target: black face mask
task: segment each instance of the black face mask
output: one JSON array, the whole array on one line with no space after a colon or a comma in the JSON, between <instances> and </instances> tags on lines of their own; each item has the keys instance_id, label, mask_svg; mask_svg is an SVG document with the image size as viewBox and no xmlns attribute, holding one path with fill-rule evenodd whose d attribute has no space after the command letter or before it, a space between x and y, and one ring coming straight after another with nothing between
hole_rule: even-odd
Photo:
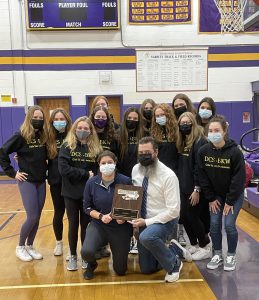
<instances>
[{"instance_id":1,"label":"black face mask","mask_svg":"<svg viewBox=\"0 0 259 300\"><path fill-rule=\"evenodd\" d=\"M182 134L182 135L186 136L184 135L189 135L191 132L192 128L192 124L182 124L184 125L179 125L179 129Z\"/></svg>"},{"instance_id":2,"label":"black face mask","mask_svg":"<svg viewBox=\"0 0 259 300\"><path fill-rule=\"evenodd\" d=\"M181 106L175 109L174 110L175 116L176 114L177 120L179 118L181 114L187 111L187 107L185 106Z\"/></svg>"},{"instance_id":3,"label":"black face mask","mask_svg":"<svg viewBox=\"0 0 259 300\"><path fill-rule=\"evenodd\" d=\"M131 120L126 120L126 128L130 130L135 129L136 129L139 123L139 121Z\"/></svg>"},{"instance_id":4,"label":"black face mask","mask_svg":"<svg viewBox=\"0 0 259 300\"><path fill-rule=\"evenodd\" d=\"M147 120L151 120L153 115L153 110L143 110L143 115Z\"/></svg>"},{"instance_id":5,"label":"black face mask","mask_svg":"<svg viewBox=\"0 0 259 300\"><path fill-rule=\"evenodd\" d=\"M148 166L154 163L154 159L152 158L152 154L140 154L139 156L138 154L138 159L140 164L143 166Z\"/></svg>"},{"instance_id":6,"label":"black face mask","mask_svg":"<svg viewBox=\"0 0 259 300\"><path fill-rule=\"evenodd\" d=\"M40 129L42 129L44 124L44 120L38 119L33 119L32 118L31 123L34 129L42 130Z\"/></svg>"}]
</instances>

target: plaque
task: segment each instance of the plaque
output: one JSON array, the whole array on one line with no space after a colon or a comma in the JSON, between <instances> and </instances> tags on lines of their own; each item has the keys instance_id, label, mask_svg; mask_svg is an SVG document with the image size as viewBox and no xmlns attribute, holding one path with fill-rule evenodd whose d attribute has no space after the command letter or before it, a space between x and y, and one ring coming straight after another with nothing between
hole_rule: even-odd
<instances>
[{"instance_id":1,"label":"plaque","mask_svg":"<svg viewBox=\"0 0 259 300\"><path fill-rule=\"evenodd\" d=\"M114 194L111 214L114 219L129 220L131 220L136 219L140 217L140 213L143 194L143 187L129 185L117 184L115 186L115 190Z\"/></svg>"}]
</instances>

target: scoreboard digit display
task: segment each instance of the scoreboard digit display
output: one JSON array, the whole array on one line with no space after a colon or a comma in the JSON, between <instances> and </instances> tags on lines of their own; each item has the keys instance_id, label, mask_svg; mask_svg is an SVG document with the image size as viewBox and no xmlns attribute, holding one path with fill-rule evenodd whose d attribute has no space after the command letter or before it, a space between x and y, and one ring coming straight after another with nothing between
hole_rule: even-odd
<instances>
[{"instance_id":1,"label":"scoreboard digit display","mask_svg":"<svg viewBox=\"0 0 259 300\"><path fill-rule=\"evenodd\" d=\"M26 0L26 12L27 30L51 30L84 29L119 29L119 0Z\"/></svg>"}]
</instances>

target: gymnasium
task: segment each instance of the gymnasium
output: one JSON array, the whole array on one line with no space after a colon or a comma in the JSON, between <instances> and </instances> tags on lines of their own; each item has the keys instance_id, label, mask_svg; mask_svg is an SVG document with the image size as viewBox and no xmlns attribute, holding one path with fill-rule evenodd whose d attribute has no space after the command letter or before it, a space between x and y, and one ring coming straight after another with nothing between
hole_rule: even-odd
<instances>
[{"instance_id":1,"label":"gymnasium","mask_svg":"<svg viewBox=\"0 0 259 300\"><path fill-rule=\"evenodd\" d=\"M181 299L259 300L259 179L259 0L0 0L0 147L19 130L30 107L37 105L41 106L48 121L53 110L61 107L69 114L73 122L83 116L90 116L93 102L96 96L103 95L108 99L110 112L116 123L122 124L125 111L132 107L139 109L144 99L152 99L158 104L165 103L171 106L175 96L180 93L187 94L196 109L203 98L210 97L215 101L217 114L223 115L228 123L228 136L239 145L242 137L242 148L239 146L253 172L253 178L244 193L244 202L237 219L238 240L236 269L229 273L220 268L216 270L206 269L208 259L184 263L178 282L166 283L164 270L149 275L140 273L137 254L128 254L128 270L125 276L117 276L112 268L112 256L99 260L95 278L90 281L85 280L80 265L75 273L67 270L66 253L68 249L68 217L64 214L64 255L53 256L53 249L56 241L52 224L54 209L48 184L45 204L41 216L35 244L43 256L43 260L21 261L15 255L15 249L18 243L21 226L27 217L16 180L7 176L0 167L0 299L28 300L53 299L131 300L136 299L158 300ZM10 157L13 168L18 171L17 158L14 152ZM223 251L227 247L226 234L223 234ZM78 242L78 254L82 244Z\"/></svg>"}]
</instances>

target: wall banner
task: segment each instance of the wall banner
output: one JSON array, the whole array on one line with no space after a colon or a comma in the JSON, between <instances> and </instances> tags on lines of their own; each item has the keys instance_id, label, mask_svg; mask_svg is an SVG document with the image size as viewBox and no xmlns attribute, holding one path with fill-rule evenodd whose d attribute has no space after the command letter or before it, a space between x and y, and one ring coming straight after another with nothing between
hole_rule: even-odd
<instances>
[{"instance_id":1,"label":"wall banner","mask_svg":"<svg viewBox=\"0 0 259 300\"><path fill-rule=\"evenodd\" d=\"M192 19L191 12L191 4L192 0L171 0L167 1L163 0L128 0L129 24L140 25L156 24L154 25L162 24L176 24L191 23Z\"/></svg>"}]
</instances>

